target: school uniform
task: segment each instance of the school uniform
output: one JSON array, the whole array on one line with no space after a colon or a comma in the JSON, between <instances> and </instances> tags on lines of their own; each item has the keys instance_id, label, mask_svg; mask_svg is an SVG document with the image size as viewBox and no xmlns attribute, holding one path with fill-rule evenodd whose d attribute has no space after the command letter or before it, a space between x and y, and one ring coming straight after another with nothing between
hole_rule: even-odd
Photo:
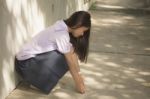
<instances>
[{"instance_id":1,"label":"school uniform","mask_svg":"<svg viewBox=\"0 0 150 99\"><path fill-rule=\"evenodd\" d=\"M15 59L15 63L16 71L23 77L24 81L28 82L29 83L38 88L47 94L51 92L51 91L57 84L59 80L69 69L68 65L65 59L64 54L70 52L72 45L70 42L70 39L67 26L62 19L56 22L56 23L42 31L32 38L32 40L25 44L21 49L16 55Z\"/></svg>"}]
</instances>

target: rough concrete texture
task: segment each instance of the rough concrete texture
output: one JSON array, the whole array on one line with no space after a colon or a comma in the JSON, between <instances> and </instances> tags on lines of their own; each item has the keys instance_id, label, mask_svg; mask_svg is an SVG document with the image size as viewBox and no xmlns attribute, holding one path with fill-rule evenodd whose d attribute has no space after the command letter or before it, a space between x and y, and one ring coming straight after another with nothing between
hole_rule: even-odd
<instances>
[{"instance_id":1,"label":"rough concrete texture","mask_svg":"<svg viewBox=\"0 0 150 99\"><path fill-rule=\"evenodd\" d=\"M74 83L72 79L70 74L68 73L62 78L58 84L54 89L51 94L45 95L39 91L31 88L27 85L22 83L5 99L53 99L111 99L150 99L150 40L150 16L149 12L140 10L127 10L129 9L123 10L102 10L98 8L96 10L91 10L90 12L92 15L92 30L90 44L90 52L87 65L82 63L81 62L80 66L84 76L85 80L86 89L86 93L82 95L76 92L74 87Z\"/></svg>"}]
</instances>

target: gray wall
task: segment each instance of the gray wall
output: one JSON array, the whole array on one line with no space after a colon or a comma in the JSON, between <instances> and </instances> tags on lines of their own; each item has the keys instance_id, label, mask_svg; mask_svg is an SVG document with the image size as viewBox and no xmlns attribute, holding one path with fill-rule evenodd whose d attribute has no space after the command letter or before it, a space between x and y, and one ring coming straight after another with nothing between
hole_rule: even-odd
<instances>
[{"instance_id":1,"label":"gray wall","mask_svg":"<svg viewBox=\"0 0 150 99\"><path fill-rule=\"evenodd\" d=\"M0 0L0 99L4 99L16 86L20 80L20 77L18 76L14 70L14 57L21 47L25 42L31 39L31 37L41 30L54 23L56 20L65 18L75 11L80 10L88 10L89 6L91 3L87 2L90 0Z\"/></svg>"}]
</instances>

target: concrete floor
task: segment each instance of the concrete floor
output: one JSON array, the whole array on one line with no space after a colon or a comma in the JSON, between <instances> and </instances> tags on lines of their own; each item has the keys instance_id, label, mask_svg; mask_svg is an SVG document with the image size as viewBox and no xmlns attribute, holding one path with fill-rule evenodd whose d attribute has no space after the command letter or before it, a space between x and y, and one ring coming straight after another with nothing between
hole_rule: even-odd
<instances>
[{"instance_id":1,"label":"concrete floor","mask_svg":"<svg viewBox=\"0 0 150 99\"><path fill-rule=\"evenodd\" d=\"M97 7L96 10L91 10L90 12L92 15L92 29L90 47L90 52L87 64L80 64L81 70L85 78L86 91L83 95L76 92L74 87L74 83L69 73L64 76L53 90L51 94L46 95L39 91L35 89L30 88L27 84L23 83L18 86L6 99L65 99L150 99L150 27L150 15L147 11L138 9L139 10L133 9L135 10L129 9L122 9L120 10L116 9L110 10L112 9L102 9Z\"/></svg>"}]
</instances>

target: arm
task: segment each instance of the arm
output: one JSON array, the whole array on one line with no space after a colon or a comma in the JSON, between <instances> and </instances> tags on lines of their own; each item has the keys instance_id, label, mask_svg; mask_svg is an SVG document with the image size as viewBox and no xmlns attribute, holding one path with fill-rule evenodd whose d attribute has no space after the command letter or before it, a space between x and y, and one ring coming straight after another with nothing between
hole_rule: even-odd
<instances>
[{"instance_id":1,"label":"arm","mask_svg":"<svg viewBox=\"0 0 150 99\"><path fill-rule=\"evenodd\" d=\"M79 73L80 71L80 69L78 61L78 57L75 52L72 52L72 54L73 60L75 64L78 71Z\"/></svg>"},{"instance_id":2,"label":"arm","mask_svg":"<svg viewBox=\"0 0 150 99\"><path fill-rule=\"evenodd\" d=\"M79 69L77 56L73 53L73 48L70 52L65 54L65 57L67 61L69 68L69 70L75 82L77 90L82 93L86 92L85 91L85 88L83 80L80 74L79 73L80 69Z\"/></svg>"}]
</instances>

